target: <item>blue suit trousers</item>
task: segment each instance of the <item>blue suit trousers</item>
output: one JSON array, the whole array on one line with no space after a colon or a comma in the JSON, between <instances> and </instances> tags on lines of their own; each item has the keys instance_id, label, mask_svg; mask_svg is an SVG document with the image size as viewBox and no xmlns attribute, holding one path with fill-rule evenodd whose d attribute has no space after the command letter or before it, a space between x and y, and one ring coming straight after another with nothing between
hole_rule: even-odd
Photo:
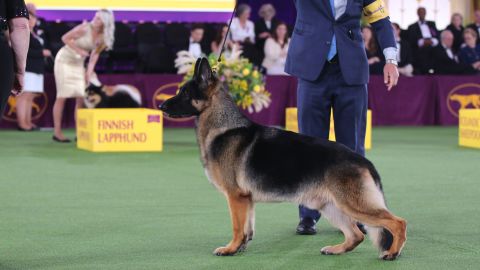
<instances>
[{"instance_id":1,"label":"blue suit trousers","mask_svg":"<svg viewBox=\"0 0 480 270\"><path fill-rule=\"evenodd\" d=\"M314 81L307 81L299 78L297 96L298 120L300 133L310 136L328 139L330 127L330 122L331 110L333 109L334 124L336 137L336 141L343 144L359 154L364 155L365 151L364 146L366 126L366 118L368 99L367 85L348 85L345 81L342 74L339 63L326 63L324 68L318 79ZM312 210L300 205L299 210L300 218L310 217L318 221L320 214L317 210Z\"/></svg>"}]
</instances>

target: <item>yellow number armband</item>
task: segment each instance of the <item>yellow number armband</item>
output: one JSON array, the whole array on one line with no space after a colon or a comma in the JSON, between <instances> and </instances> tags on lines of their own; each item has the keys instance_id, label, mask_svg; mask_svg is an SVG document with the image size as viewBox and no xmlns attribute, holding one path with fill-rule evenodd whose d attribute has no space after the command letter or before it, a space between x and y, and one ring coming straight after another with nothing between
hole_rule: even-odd
<instances>
[{"instance_id":1,"label":"yellow number armband","mask_svg":"<svg viewBox=\"0 0 480 270\"><path fill-rule=\"evenodd\" d=\"M372 3L365 7L364 6L363 12L366 18L368 23L373 23L380 20L388 17L389 15L388 10L387 10L383 0L377 0Z\"/></svg>"}]
</instances>

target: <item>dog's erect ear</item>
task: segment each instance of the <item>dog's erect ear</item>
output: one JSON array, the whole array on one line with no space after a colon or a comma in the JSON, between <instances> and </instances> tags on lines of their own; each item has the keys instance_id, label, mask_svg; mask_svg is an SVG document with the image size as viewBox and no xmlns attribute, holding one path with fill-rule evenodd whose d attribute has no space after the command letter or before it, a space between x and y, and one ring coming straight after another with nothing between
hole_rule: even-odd
<instances>
[{"instance_id":1,"label":"dog's erect ear","mask_svg":"<svg viewBox=\"0 0 480 270\"><path fill-rule=\"evenodd\" d=\"M200 63L202 59L203 58L198 58L195 65L194 72L194 78L196 78L199 73L199 69Z\"/></svg>"},{"instance_id":2,"label":"dog's erect ear","mask_svg":"<svg viewBox=\"0 0 480 270\"><path fill-rule=\"evenodd\" d=\"M197 83L201 84L202 83L207 83L213 79L213 73L208 60L207 58L201 58L200 61L197 61L196 70L196 74L195 78L197 82Z\"/></svg>"}]
</instances>

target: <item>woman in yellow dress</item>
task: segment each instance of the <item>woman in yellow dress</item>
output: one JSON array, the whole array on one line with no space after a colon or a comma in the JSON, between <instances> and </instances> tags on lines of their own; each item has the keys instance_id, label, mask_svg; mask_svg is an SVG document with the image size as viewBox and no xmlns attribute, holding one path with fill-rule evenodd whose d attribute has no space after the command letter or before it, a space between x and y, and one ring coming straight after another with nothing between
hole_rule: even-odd
<instances>
[{"instance_id":1,"label":"woman in yellow dress","mask_svg":"<svg viewBox=\"0 0 480 270\"><path fill-rule=\"evenodd\" d=\"M93 73L100 54L104 50L111 50L114 42L114 29L115 25L113 13L108 10L103 9L98 11L91 22L86 22L76 27L64 35L61 40L66 44L58 53L55 60L54 70L57 92L55 103L53 108L54 128L53 141L67 143L71 141L64 136L61 128L62 120L66 99L71 98L76 98L76 109L83 107L83 99L86 87ZM87 68L85 68L85 59L89 57Z\"/></svg>"}]
</instances>

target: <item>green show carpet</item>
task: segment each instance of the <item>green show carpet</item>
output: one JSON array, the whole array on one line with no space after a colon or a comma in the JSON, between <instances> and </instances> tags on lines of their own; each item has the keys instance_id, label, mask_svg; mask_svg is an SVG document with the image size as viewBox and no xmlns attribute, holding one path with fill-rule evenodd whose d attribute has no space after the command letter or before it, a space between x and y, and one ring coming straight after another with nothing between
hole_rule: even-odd
<instances>
[{"instance_id":1,"label":"green show carpet","mask_svg":"<svg viewBox=\"0 0 480 270\"><path fill-rule=\"evenodd\" d=\"M258 204L256 218L256 236L244 253L233 257L214 257L212 251L230 240L231 228L227 205L224 197L207 181L200 163L194 132L188 129L166 130L164 153L128 153L98 154L77 150L73 144L60 144L52 142L50 132L25 133L0 130L0 270L37 269L242 269L432 269L480 269L480 151L457 147L457 128L433 128L375 128L373 132L373 149L366 154L374 162L382 177L388 205L395 214L408 220L408 238L403 254L398 261L386 262L377 259L377 252L368 239L352 252L341 256L324 256L320 254L321 247L342 242L344 236L322 219L316 236L298 236L293 233L299 219L296 206L288 203Z\"/></svg>"}]
</instances>

